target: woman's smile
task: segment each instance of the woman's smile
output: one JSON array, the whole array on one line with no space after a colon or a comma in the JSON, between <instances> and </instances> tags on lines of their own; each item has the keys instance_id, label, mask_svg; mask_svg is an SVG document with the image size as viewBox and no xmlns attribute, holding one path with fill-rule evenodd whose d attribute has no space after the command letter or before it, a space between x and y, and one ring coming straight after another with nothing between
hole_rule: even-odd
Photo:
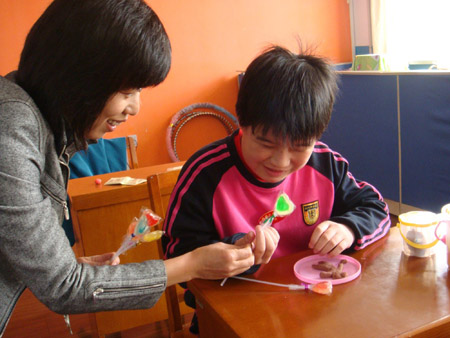
<instances>
[{"instance_id":1,"label":"woman's smile","mask_svg":"<svg viewBox=\"0 0 450 338\"><path fill-rule=\"evenodd\" d=\"M89 131L87 135L87 139L95 140L103 137L105 133L112 132L116 130L118 126L127 121L129 115L135 115L138 113L140 106L140 89L135 89L124 92L119 92L112 95Z\"/></svg>"},{"instance_id":2,"label":"woman's smile","mask_svg":"<svg viewBox=\"0 0 450 338\"><path fill-rule=\"evenodd\" d=\"M111 132L115 130L120 124L125 122L128 120L121 120L121 121L109 119L109 120L106 121L108 125L109 128L108 128Z\"/></svg>"}]
</instances>

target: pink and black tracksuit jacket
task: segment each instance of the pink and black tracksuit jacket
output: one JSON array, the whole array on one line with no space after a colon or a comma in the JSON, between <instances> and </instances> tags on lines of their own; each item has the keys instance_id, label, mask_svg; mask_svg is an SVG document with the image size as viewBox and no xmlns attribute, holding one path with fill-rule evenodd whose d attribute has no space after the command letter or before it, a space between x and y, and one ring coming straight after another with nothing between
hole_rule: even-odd
<instances>
[{"instance_id":1,"label":"pink and black tracksuit jacket","mask_svg":"<svg viewBox=\"0 0 450 338\"><path fill-rule=\"evenodd\" d=\"M340 155L321 142L317 142L311 157L306 166L277 183L260 182L246 168L237 152L234 142L235 134L204 147L191 157L184 166L171 196L164 227L163 247L167 258L178 256L201 246L220 241L231 243L252 229L273 211L274 204L280 192L285 192L295 204L296 208L292 214L282 219L276 218L273 224L280 234L280 241L273 257L280 257L307 249L311 234L317 225L328 219L348 226L354 231L355 239L351 249L359 250L383 237L389 231L390 223L388 207L379 192L368 183L355 179L348 169L348 162Z\"/></svg>"}]
</instances>

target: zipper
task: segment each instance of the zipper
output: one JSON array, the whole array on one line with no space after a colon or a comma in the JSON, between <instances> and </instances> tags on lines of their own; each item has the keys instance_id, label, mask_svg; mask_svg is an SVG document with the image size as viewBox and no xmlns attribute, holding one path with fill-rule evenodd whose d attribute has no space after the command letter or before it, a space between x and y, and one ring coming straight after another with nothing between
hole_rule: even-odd
<instances>
[{"instance_id":1,"label":"zipper","mask_svg":"<svg viewBox=\"0 0 450 338\"><path fill-rule=\"evenodd\" d=\"M67 191L69 176L70 178L70 168L68 164L69 162L69 155L64 151L68 148L66 147L68 146L64 145L61 153L59 157L58 158L60 165L65 166L63 167L67 168L67 177L65 177L65 187L66 191ZM66 158L64 162L64 160L63 158L64 154Z\"/></svg>"},{"instance_id":2,"label":"zipper","mask_svg":"<svg viewBox=\"0 0 450 338\"><path fill-rule=\"evenodd\" d=\"M59 203L63 206L64 214L65 219L68 220L69 218L69 212L68 205L66 200L63 200L51 192L46 186L42 185L41 185L43 189L48 195Z\"/></svg>"},{"instance_id":3,"label":"zipper","mask_svg":"<svg viewBox=\"0 0 450 338\"><path fill-rule=\"evenodd\" d=\"M69 214L69 210L68 206L67 201L63 201L63 205L64 213L65 220L69 220L70 216Z\"/></svg>"},{"instance_id":4,"label":"zipper","mask_svg":"<svg viewBox=\"0 0 450 338\"><path fill-rule=\"evenodd\" d=\"M67 191L68 186L68 182L70 175L70 168L68 164L69 160L69 155L66 153L67 145L64 144L63 148L60 155L58 159L60 164L60 165L64 166L67 170L67 175L64 179L65 183L65 190ZM65 220L69 220L70 216L69 211L68 204L66 200L63 201L55 196L54 196L56 199L60 201L63 206ZM63 156L65 156L66 157L65 162ZM51 194L49 191L46 192Z\"/></svg>"},{"instance_id":5,"label":"zipper","mask_svg":"<svg viewBox=\"0 0 450 338\"><path fill-rule=\"evenodd\" d=\"M114 293L128 291L143 291L151 289L160 288L165 286L165 284L161 283L160 284L141 286L126 287L110 288L106 288L100 287L95 289L93 293L94 300L102 295L110 293Z\"/></svg>"}]
</instances>

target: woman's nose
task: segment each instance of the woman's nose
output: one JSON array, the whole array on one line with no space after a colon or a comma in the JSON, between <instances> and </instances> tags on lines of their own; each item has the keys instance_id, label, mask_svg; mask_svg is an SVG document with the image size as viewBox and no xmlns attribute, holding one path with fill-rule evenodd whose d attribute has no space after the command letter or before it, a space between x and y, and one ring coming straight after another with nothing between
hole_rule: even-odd
<instances>
[{"instance_id":1,"label":"woman's nose","mask_svg":"<svg viewBox=\"0 0 450 338\"><path fill-rule=\"evenodd\" d=\"M131 115L137 115L140 109L140 94L139 92L134 95L133 94L133 99L129 104L125 110L125 113Z\"/></svg>"}]
</instances>

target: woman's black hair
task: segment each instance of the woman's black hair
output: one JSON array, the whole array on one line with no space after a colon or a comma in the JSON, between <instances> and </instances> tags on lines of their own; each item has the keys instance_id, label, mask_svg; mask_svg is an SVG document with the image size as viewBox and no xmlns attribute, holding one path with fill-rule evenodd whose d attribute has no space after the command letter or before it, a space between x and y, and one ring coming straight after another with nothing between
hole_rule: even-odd
<instances>
[{"instance_id":1,"label":"woman's black hair","mask_svg":"<svg viewBox=\"0 0 450 338\"><path fill-rule=\"evenodd\" d=\"M165 78L170 68L171 60L171 49L169 40L164 28L155 12L142 0L54 0L34 25L28 35L22 52L17 74L17 82L31 95L55 134L61 133L63 127L74 140L78 149L86 148L86 135L108 100L113 94L122 91L159 85Z\"/></svg>"},{"instance_id":2,"label":"woman's black hair","mask_svg":"<svg viewBox=\"0 0 450 338\"><path fill-rule=\"evenodd\" d=\"M329 123L337 90L337 76L332 66L325 59L306 53L295 54L280 46L272 46L255 59L248 67L241 81L236 108L240 126L244 127L251 126L253 131L258 127L262 128L263 135L270 130L274 136L286 139L293 143L307 145L320 138Z\"/></svg>"}]
</instances>

